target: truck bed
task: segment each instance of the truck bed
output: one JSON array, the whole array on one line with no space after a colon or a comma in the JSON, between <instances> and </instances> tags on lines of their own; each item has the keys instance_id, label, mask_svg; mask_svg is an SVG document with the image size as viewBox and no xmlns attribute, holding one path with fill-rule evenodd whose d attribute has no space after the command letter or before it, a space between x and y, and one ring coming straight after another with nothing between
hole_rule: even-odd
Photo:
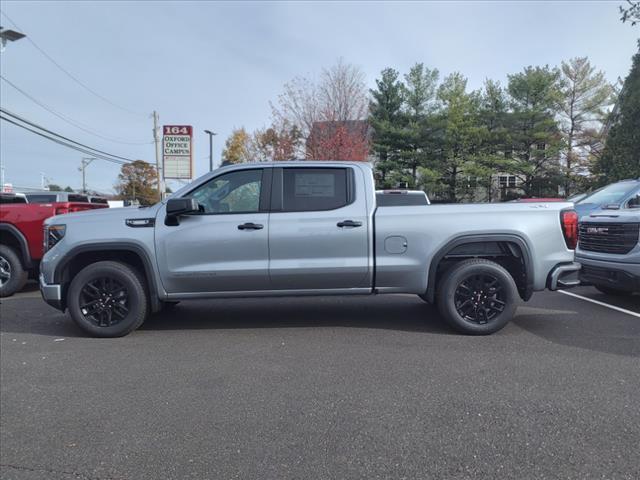
<instances>
[{"instance_id":1,"label":"truck bed","mask_svg":"<svg viewBox=\"0 0 640 480\"><path fill-rule=\"evenodd\" d=\"M375 213L375 286L378 291L388 293L405 291L408 285L415 289L412 293L424 292L428 285L428 273L424 267L436 261L439 252L450 249L454 242L461 238L484 240L508 241L512 239L521 241L531 257L536 259L533 263L534 290L544 289L548 273L556 264L573 260L573 251L566 248L560 225L560 212L573 206L567 202L546 203L455 204L406 207L378 207Z\"/></svg>"}]
</instances>

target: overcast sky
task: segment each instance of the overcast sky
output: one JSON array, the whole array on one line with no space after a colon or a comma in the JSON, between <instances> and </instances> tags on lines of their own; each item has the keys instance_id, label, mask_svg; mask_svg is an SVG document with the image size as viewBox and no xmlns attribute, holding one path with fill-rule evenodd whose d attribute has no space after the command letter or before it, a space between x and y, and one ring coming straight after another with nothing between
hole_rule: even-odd
<instances>
[{"instance_id":1,"label":"overcast sky","mask_svg":"<svg viewBox=\"0 0 640 480\"><path fill-rule=\"evenodd\" d=\"M628 74L640 29L619 22L618 1L588 2L378 2L326 3L316 2L260 3L169 2L36 2L4 0L1 9L52 58L89 87L112 102L138 113L129 113L99 99L68 78L25 39L8 45L0 60L2 75L40 102L105 137L147 144L128 145L102 139L63 122L2 81L1 106L80 142L128 158L154 159L150 111L158 110L161 124L193 124L197 176L208 170L208 140L203 129L217 131L214 157L219 161L222 144L234 127L259 128L269 124L269 101L276 99L285 82L297 75L315 76L323 66L330 66L340 57L363 68L370 86L383 68L394 67L404 73L414 62L422 62L446 75L458 70L469 78L469 88L479 88L487 77L505 82L507 74L518 72L528 65L555 65L574 56L586 56L613 81ZM78 168L82 154L54 144L2 121L0 147L7 181L19 186L38 186L41 171L54 183L80 188L81 178ZM87 168L88 187L112 192L119 166L98 160ZM17 29L3 15L1 26Z\"/></svg>"}]
</instances>

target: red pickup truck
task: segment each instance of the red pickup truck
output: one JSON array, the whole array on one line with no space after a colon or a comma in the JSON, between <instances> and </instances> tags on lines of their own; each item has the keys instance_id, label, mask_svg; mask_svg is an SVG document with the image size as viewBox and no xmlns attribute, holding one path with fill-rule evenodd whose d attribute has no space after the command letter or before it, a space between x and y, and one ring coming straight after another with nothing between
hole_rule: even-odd
<instances>
[{"instance_id":1,"label":"red pickup truck","mask_svg":"<svg viewBox=\"0 0 640 480\"><path fill-rule=\"evenodd\" d=\"M4 193L0 202L0 297L9 296L18 291L23 287L30 275L36 278L40 259L43 253L43 222L51 216L80 211L99 208L107 208L108 205L103 204L72 202L38 203L15 203Z\"/></svg>"}]
</instances>

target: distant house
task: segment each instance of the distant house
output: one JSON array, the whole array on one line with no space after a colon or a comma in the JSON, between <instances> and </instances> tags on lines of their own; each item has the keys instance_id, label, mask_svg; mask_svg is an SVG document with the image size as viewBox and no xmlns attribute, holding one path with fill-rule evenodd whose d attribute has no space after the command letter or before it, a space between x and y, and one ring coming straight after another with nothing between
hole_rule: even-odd
<instances>
[{"instance_id":1,"label":"distant house","mask_svg":"<svg viewBox=\"0 0 640 480\"><path fill-rule=\"evenodd\" d=\"M369 161L369 150L372 132L371 128L366 120L348 120L346 121L326 121L314 122L306 143L306 160L314 160Z\"/></svg>"}]
</instances>

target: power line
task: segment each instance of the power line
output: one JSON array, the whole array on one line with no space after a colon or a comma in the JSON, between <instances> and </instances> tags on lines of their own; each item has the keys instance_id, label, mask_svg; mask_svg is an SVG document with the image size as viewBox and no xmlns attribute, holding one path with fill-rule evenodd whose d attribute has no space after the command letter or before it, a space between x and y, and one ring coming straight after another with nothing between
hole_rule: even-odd
<instances>
[{"instance_id":1,"label":"power line","mask_svg":"<svg viewBox=\"0 0 640 480\"><path fill-rule=\"evenodd\" d=\"M52 108L39 101L6 78L0 74L0 78L20 93L47 111L52 114L73 126L90 134L111 142L129 145L146 145L154 142L131 142L108 137L100 134L84 126L80 123L56 111Z\"/></svg>"},{"instance_id":2,"label":"power line","mask_svg":"<svg viewBox=\"0 0 640 480\"><path fill-rule=\"evenodd\" d=\"M135 161L129 158L109 153L81 143L59 134L28 120L1 107L0 108L0 112L1 112L19 121L43 131L49 134L82 147L86 148L104 155L112 157L118 159L123 160L128 163Z\"/></svg>"},{"instance_id":3,"label":"power line","mask_svg":"<svg viewBox=\"0 0 640 480\"><path fill-rule=\"evenodd\" d=\"M84 149L68 143L57 139L20 124L0 114L0 119L7 122L24 129L28 131L61 145L83 153L97 157L110 162L122 165L129 163L118 160L98 154L89 150Z\"/></svg>"},{"instance_id":4,"label":"power line","mask_svg":"<svg viewBox=\"0 0 640 480\"><path fill-rule=\"evenodd\" d=\"M132 115L148 117L148 115L134 111L113 102L92 89L64 68L38 45L33 40L29 34L26 38L36 49L59 69L75 82L92 94L109 104ZM0 12L17 30L23 31L5 12L0 10Z\"/></svg>"}]
</instances>

